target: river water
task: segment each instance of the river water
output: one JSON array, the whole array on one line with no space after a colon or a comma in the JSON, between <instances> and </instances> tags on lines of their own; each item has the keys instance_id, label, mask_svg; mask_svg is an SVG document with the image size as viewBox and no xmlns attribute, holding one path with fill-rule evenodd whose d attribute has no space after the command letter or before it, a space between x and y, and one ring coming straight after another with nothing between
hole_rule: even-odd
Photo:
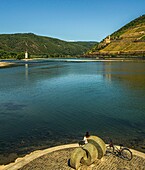
<instances>
[{"instance_id":1,"label":"river water","mask_svg":"<svg viewBox=\"0 0 145 170\"><path fill-rule=\"evenodd\" d=\"M88 131L93 135L97 135L107 142L108 142L110 137L116 144L122 143L125 145L145 152L145 68L145 62L94 62L62 62L56 61L52 62L45 60L45 61L18 62L16 67L2 68L0 70L0 157L7 156L14 153L19 156L30 152L37 149L41 149L56 145L77 142L82 139L86 131Z\"/></svg>"}]
</instances>

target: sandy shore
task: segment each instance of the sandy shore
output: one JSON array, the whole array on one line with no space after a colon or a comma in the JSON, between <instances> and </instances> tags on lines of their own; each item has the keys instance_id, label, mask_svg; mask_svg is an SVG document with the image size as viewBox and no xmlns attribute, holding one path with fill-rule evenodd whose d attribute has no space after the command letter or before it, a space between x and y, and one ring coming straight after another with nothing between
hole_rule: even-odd
<instances>
[{"instance_id":1,"label":"sandy shore","mask_svg":"<svg viewBox=\"0 0 145 170\"><path fill-rule=\"evenodd\" d=\"M13 65L14 65L14 63L4 62L0 62L0 67L7 67Z\"/></svg>"},{"instance_id":2,"label":"sandy shore","mask_svg":"<svg viewBox=\"0 0 145 170\"><path fill-rule=\"evenodd\" d=\"M67 145L63 145L46 149L44 150L32 152L31 154L27 155L23 158L19 158L13 163L9 164L5 166L0 166L0 170L50 170L73 170L72 168L68 166L68 161L74 148L79 147L78 144L71 144ZM104 156L101 160L97 160L95 163L88 167L83 165L82 165L79 170L134 170L145 170L145 154L134 150L132 150L133 155L133 159L130 161L126 161L122 159L111 154L109 155Z\"/></svg>"}]
</instances>

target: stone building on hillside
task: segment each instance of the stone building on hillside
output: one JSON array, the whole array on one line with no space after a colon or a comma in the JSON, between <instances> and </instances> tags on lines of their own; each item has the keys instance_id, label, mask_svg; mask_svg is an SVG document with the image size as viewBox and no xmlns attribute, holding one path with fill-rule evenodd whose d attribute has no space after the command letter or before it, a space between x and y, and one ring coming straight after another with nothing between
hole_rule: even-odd
<instances>
[{"instance_id":1,"label":"stone building on hillside","mask_svg":"<svg viewBox=\"0 0 145 170\"><path fill-rule=\"evenodd\" d=\"M104 44L109 44L111 42L110 35L106 37L104 41L106 43Z\"/></svg>"}]
</instances>

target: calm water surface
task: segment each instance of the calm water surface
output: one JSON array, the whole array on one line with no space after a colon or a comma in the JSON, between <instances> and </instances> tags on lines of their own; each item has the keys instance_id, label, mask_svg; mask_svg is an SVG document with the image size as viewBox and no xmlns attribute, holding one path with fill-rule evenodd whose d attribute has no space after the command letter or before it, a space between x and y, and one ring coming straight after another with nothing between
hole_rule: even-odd
<instances>
[{"instance_id":1,"label":"calm water surface","mask_svg":"<svg viewBox=\"0 0 145 170\"><path fill-rule=\"evenodd\" d=\"M144 151L142 146L145 146L145 63L141 62L81 62L77 63L69 62L31 62L26 64L22 62L21 64L16 67L6 68L0 69L0 154L16 153L20 155L31 151L37 149L55 145L76 142L82 139L82 137L86 131L90 131L91 134L99 136L107 142L109 138L112 138L116 144L123 143L128 146Z\"/></svg>"}]
</instances>

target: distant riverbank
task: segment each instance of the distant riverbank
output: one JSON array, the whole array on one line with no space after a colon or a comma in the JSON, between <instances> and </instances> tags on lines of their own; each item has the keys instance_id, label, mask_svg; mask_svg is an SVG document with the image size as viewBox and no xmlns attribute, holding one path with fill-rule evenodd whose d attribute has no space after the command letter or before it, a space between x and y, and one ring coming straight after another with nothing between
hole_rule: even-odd
<instances>
[{"instance_id":1,"label":"distant riverbank","mask_svg":"<svg viewBox=\"0 0 145 170\"><path fill-rule=\"evenodd\" d=\"M142 61L144 62L145 60L136 58L35 58L31 59L26 59L20 60L25 62L34 61L38 61L36 60L41 61L39 60L46 61L54 62L52 61L57 62L55 61L62 62L115 62L113 61L117 62L115 61L119 62L122 61L120 62L125 61L125 62L129 61L133 62L134 61Z\"/></svg>"},{"instance_id":2,"label":"distant riverbank","mask_svg":"<svg viewBox=\"0 0 145 170\"><path fill-rule=\"evenodd\" d=\"M33 62L44 62L42 61L47 62L45 61L50 62L54 62L52 61L57 62L121 62L119 61L124 62L130 62L139 61L144 62L145 60L141 58L140 59L138 58L29 58L31 59L26 59L18 60L14 59L12 60L8 59L2 60L0 62L0 67L5 67L18 63L16 64L20 63L24 63L27 62L27 63L35 61Z\"/></svg>"}]
</instances>

